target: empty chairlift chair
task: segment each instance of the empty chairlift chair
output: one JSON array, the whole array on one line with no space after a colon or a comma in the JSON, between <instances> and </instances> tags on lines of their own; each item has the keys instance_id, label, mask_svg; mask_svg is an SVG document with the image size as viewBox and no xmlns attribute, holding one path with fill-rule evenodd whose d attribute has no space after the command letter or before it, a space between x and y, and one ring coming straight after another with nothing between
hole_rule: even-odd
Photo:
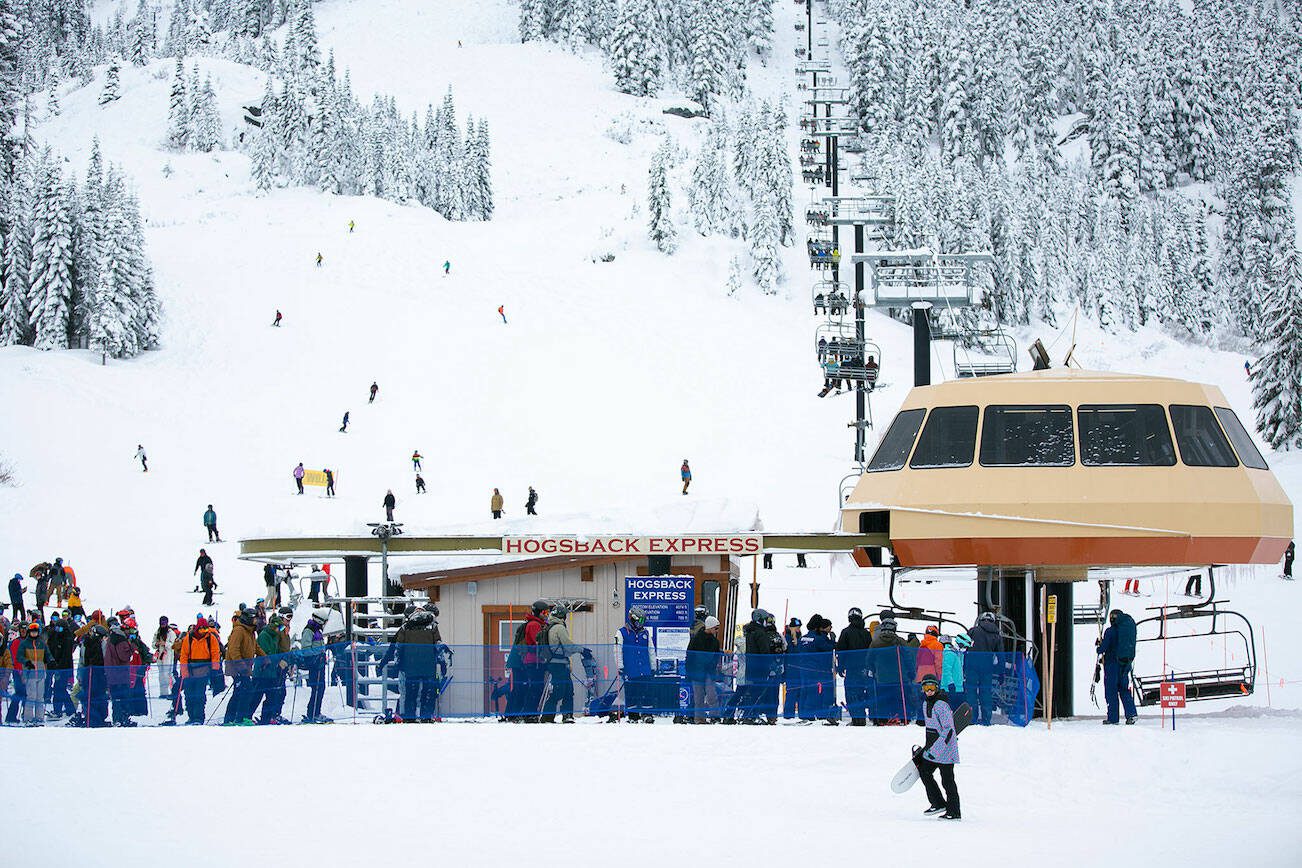
<instances>
[{"instance_id":1,"label":"empty chairlift chair","mask_svg":"<svg viewBox=\"0 0 1302 868\"><path fill-rule=\"evenodd\" d=\"M1016 342L999 328L961 333L955 336L953 346L953 360L955 376L961 378L990 376L1013 373L1017 370L1016 356L1017 352Z\"/></svg>"}]
</instances>

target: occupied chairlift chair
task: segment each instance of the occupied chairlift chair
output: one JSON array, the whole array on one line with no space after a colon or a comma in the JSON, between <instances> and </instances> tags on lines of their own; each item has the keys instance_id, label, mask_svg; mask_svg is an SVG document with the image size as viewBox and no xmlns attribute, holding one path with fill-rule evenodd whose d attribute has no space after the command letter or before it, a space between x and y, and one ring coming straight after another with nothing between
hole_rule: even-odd
<instances>
[{"instance_id":1,"label":"occupied chairlift chair","mask_svg":"<svg viewBox=\"0 0 1302 868\"><path fill-rule=\"evenodd\" d=\"M807 250L810 260L811 268L818 270L827 270L839 265L841 258L840 250L830 238L810 237L807 241Z\"/></svg>"},{"instance_id":2,"label":"occupied chairlift chair","mask_svg":"<svg viewBox=\"0 0 1302 868\"><path fill-rule=\"evenodd\" d=\"M1253 628L1247 617L1236 611L1219 608L1225 601L1215 600L1215 567L1208 571L1209 591L1207 599L1190 605L1148 607L1157 613L1136 623L1137 635L1149 625L1156 627L1156 636L1138 636L1137 644L1166 641L1168 650L1168 670L1162 674L1141 676L1132 672L1132 684L1142 706L1157 705L1160 700L1161 685L1165 682L1183 682L1186 686L1186 701L1234 698L1250 695L1254 692L1257 668ZM1170 644L1215 636L1235 637L1236 660L1242 659L1242 665L1228 663L1219 668L1197 669L1178 669L1169 663ZM1168 629L1171 622L1209 620L1206 632L1194 632L1171 635Z\"/></svg>"},{"instance_id":3,"label":"occupied chairlift chair","mask_svg":"<svg viewBox=\"0 0 1302 868\"><path fill-rule=\"evenodd\" d=\"M854 323L826 323L816 328L815 341L815 351L826 380L844 380L866 383L871 390L879 378L881 357L880 347L874 342L856 340Z\"/></svg>"},{"instance_id":4,"label":"occupied chairlift chair","mask_svg":"<svg viewBox=\"0 0 1302 868\"><path fill-rule=\"evenodd\" d=\"M823 313L831 317L844 315L849 313L852 290L847 283L828 280L821 280L814 285L812 290L814 310L815 314Z\"/></svg>"}]
</instances>

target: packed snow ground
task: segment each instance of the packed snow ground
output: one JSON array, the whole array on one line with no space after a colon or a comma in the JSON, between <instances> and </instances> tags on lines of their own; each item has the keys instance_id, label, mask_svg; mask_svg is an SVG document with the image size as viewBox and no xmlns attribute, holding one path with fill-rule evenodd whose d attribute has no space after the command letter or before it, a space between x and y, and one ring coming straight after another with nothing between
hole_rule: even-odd
<instances>
[{"instance_id":1,"label":"packed snow ground","mask_svg":"<svg viewBox=\"0 0 1302 868\"><path fill-rule=\"evenodd\" d=\"M1171 734L1148 721L1135 728L1105 730L1093 721L1054 724L1053 730L996 727L964 733L958 777L964 820L956 825L925 817L921 785L897 797L886 786L922 735L917 728L607 726L529 727L486 724L302 727L65 732L57 730L6 731L6 765L21 780L40 780L42 796L50 804L74 804L87 782L71 765L95 756L95 774L133 797L116 799L112 808L80 811L73 834L59 835L57 862L69 865L101 857L106 841L127 841L133 865L228 866L235 848L269 865L518 865L524 860L553 864L650 866L703 862L725 866L864 853L873 862L961 861L964 866L1143 864L1294 866L1302 855L1302 830L1287 818L1302 798L1302 756L1297 717L1188 718ZM9 850L17 856L48 854L58 820L35 818ZM286 769L278 784L260 777L259 770ZM543 780L554 795L538 795Z\"/></svg>"},{"instance_id":2,"label":"packed snow ground","mask_svg":"<svg viewBox=\"0 0 1302 868\"><path fill-rule=\"evenodd\" d=\"M0 491L0 563L15 571L60 554L76 568L90 607L132 604L144 615L187 619L197 606L191 573L206 503L214 503L226 544L207 547L216 561L223 613L262 592L258 567L237 562L234 540L263 533L355 533L377 517L387 487L399 496L398 516L414 534L486 520L492 487L502 488L513 529L522 530L525 487L539 489L541 517L679 508L677 465L688 456L695 473L690 500L756 502L767 530L826 530L834 522L838 481L850 470L849 396L819 399L809 272L802 245L788 251L785 296L727 299L723 285L736 242L696 237L688 225L682 185L703 123L662 115L663 104L616 94L595 56L517 42L514 3L331 0L316 7L320 33L358 89L396 94L403 111L420 111L453 84L459 112L487 116L493 135L497 215L490 224L451 224L420 208L293 189L255 198L244 155L162 153L170 63L123 68L122 98L105 109L95 104L102 80L63 95L63 114L35 130L83 171L93 135L138 184L165 311L164 350L103 368L87 353L0 349L0 405L9 421L0 444L21 485ZM123 793L158 793L159 781L291 761L293 784L265 798L224 796L216 818L183 799L119 798L116 812L82 811L78 833L61 840L67 859L102 854L102 842L131 827L139 863L228 864L231 832L265 830L270 820L303 835L258 835L258 851L288 864L382 855L391 862L427 861L426 842L400 830L425 829L435 853L477 864L517 864L523 853L615 858L638 865L692 857L739 865L783 842L798 854L856 849L908 859L934 844L919 791L892 798L885 785L920 734L913 729L516 727L466 726L71 732L5 730L0 745L18 779L41 779L50 803L79 803L86 757L96 756ZM1261 866L1299 862L1301 834L1282 818L1302 804L1302 720L1293 716L1183 718L1174 735L1146 712L1137 728L1104 731L1094 720L965 735L960 780L967 816L942 849L978 866L1036 857L1051 865L1161 857L1206 865L1245 855ZM1083 366L1184 377L1219 385L1244 420L1252 418L1242 355L1183 345L1156 330L1109 337L1083 319L1074 333L1043 328L1018 335L1044 338L1057 362L1071 344ZM1257 624L1264 683L1238 707L1276 706L1302 708L1302 651L1295 641L1296 590L1264 569L1226 583L1226 595ZM806 618L817 611L843 626L846 607L886 601L879 575L845 575L817 557L808 571L760 572L762 606ZM686 150L675 179L682 248L665 258L644 239L646 168L664 130ZM871 399L879 432L906 395L912 374L909 328L874 313L869 334L883 347L882 383ZM760 95L782 95L795 119L793 3L778 3L774 60L749 76ZM214 79L228 131L264 89L260 73L225 61L199 59ZM974 616L971 584L909 585L908 599ZM297 462L337 470L339 498L295 497L290 471ZM1088 714L1089 627L1078 628L1077 711ZM1270 457L1296 503L1302 490L1302 460ZM540 806L534 782L555 775L562 805ZM1164 598L1165 581L1146 580L1147 599L1121 601L1133 613ZM429 494L415 496L408 456L422 452ZM45 854L44 834L17 839L16 855ZM323 831L356 803L356 833ZM373 769L382 782L343 783L357 768ZM147 476L130 459L140 442L151 456ZM627 146L605 134L612 124L636 131ZM345 409L353 414L348 434L336 432ZM375 405L365 403L371 380L381 385ZM68 750L68 737L97 742Z\"/></svg>"}]
</instances>

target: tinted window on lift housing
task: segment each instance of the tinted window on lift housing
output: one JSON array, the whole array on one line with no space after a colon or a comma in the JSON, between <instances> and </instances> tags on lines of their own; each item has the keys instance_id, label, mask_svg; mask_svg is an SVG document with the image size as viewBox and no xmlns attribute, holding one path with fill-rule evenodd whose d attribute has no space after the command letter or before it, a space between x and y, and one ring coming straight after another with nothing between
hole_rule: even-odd
<instances>
[{"instance_id":1,"label":"tinted window on lift housing","mask_svg":"<svg viewBox=\"0 0 1302 868\"><path fill-rule=\"evenodd\" d=\"M1072 411L1068 405L992 405L985 408L980 451L980 464L987 466L1072 466L1076 460L1073 438Z\"/></svg>"},{"instance_id":2,"label":"tinted window on lift housing","mask_svg":"<svg viewBox=\"0 0 1302 868\"><path fill-rule=\"evenodd\" d=\"M1210 407L1190 405L1171 405L1169 409L1182 462L1188 466L1211 467L1236 467L1238 462Z\"/></svg>"},{"instance_id":3,"label":"tinted window on lift housing","mask_svg":"<svg viewBox=\"0 0 1302 868\"><path fill-rule=\"evenodd\" d=\"M870 472L899 470L904 467L925 414L925 410L920 408L900 412L892 422L879 444L868 466Z\"/></svg>"},{"instance_id":4,"label":"tinted window on lift housing","mask_svg":"<svg viewBox=\"0 0 1302 868\"><path fill-rule=\"evenodd\" d=\"M1091 466L1173 466L1176 462L1175 452L1168 427L1165 411L1161 405L1144 404L1140 405L1081 405L1077 411L1082 465Z\"/></svg>"},{"instance_id":5,"label":"tinted window on lift housing","mask_svg":"<svg viewBox=\"0 0 1302 868\"><path fill-rule=\"evenodd\" d=\"M979 407L973 406L940 407L932 408L910 463L910 468L931 468L966 467L972 464L975 445Z\"/></svg>"},{"instance_id":6,"label":"tinted window on lift housing","mask_svg":"<svg viewBox=\"0 0 1302 868\"><path fill-rule=\"evenodd\" d=\"M1255 469L1268 469L1268 464L1256 447L1250 436L1235 413L1230 408L1216 407L1215 413L1234 446L1240 460L1245 466Z\"/></svg>"}]
</instances>

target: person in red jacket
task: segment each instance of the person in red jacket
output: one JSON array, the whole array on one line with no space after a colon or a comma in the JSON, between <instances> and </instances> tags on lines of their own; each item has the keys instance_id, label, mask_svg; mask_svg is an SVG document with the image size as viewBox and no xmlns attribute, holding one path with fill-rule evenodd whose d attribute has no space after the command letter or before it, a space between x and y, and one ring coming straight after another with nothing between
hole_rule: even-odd
<instances>
[{"instance_id":1,"label":"person in red jacket","mask_svg":"<svg viewBox=\"0 0 1302 868\"><path fill-rule=\"evenodd\" d=\"M520 688L524 691L515 707L526 723L534 723L538 722L538 712L545 681L545 666L547 661L541 660L538 653L538 641L540 635L546 627L553 605L543 599L533 602L531 615L526 619L524 636L525 652L523 656L526 678Z\"/></svg>"}]
</instances>

